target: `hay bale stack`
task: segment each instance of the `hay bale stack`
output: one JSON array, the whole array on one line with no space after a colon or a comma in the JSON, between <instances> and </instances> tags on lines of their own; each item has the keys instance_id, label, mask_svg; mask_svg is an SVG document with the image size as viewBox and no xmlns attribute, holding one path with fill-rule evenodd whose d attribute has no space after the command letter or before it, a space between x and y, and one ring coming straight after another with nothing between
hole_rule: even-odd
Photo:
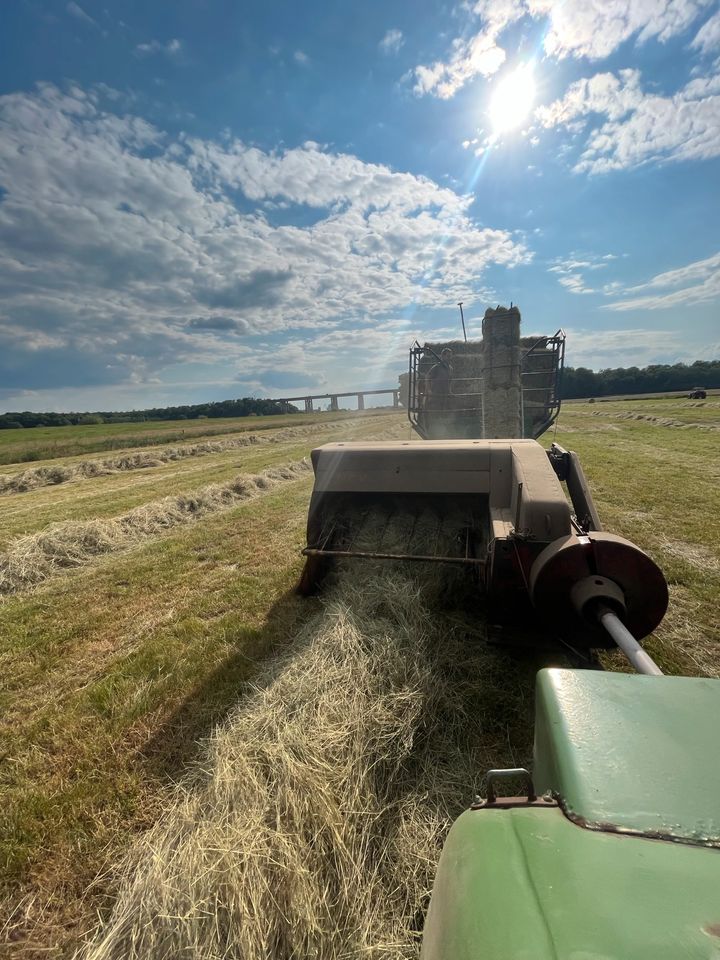
<instances>
[{"instance_id":1,"label":"hay bale stack","mask_svg":"<svg viewBox=\"0 0 720 960\"><path fill-rule=\"evenodd\" d=\"M446 402L441 425L442 436L463 438L498 438L522 435L520 378L521 354L519 343L520 313L517 307L488 309L483 320L483 339L465 342L459 340L441 343L425 342L426 353L419 365L418 371L421 382L439 358L443 349L448 348L452 351L453 380L450 394Z\"/></svg>"},{"instance_id":2,"label":"hay bale stack","mask_svg":"<svg viewBox=\"0 0 720 960\"><path fill-rule=\"evenodd\" d=\"M418 389L421 405L427 376L434 365L438 363L443 349L449 348L452 352L453 379L450 393L440 414L427 419L431 424L429 435L433 438L486 438L533 437L536 429L546 419L546 409L555 373L555 356L545 337L520 337L520 312L517 307L499 307L486 310L482 330L484 339L470 341L424 342L425 354L418 364Z\"/></svg>"},{"instance_id":3,"label":"hay bale stack","mask_svg":"<svg viewBox=\"0 0 720 960\"><path fill-rule=\"evenodd\" d=\"M485 363L485 376L483 385L485 437L489 439L508 437L523 436L521 379L520 312L517 307L506 308L499 306L495 309L488 308L485 313L482 326Z\"/></svg>"},{"instance_id":4,"label":"hay bale stack","mask_svg":"<svg viewBox=\"0 0 720 960\"><path fill-rule=\"evenodd\" d=\"M441 422L434 418L431 438L453 437L468 438L482 436L482 382L484 371L483 345L481 341L449 341L445 342L428 342L424 344L425 353L418 365L418 388L421 395L425 393L425 380L433 366L438 362L443 349L448 348L452 351L453 381L450 394L446 399Z\"/></svg>"}]
</instances>

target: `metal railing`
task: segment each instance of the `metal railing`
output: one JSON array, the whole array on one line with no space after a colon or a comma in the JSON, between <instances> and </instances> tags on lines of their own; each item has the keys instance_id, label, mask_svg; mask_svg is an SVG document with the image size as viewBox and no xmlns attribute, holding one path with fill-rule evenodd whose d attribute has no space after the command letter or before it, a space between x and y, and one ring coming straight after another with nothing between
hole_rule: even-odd
<instances>
[{"instance_id":1,"label":"metal railing","mask_svg":"<svg viewBox=\"0 0 720 960\"><path fill-rule=\"evenodd\" d=\"M485 437L485 378L475 376L449 377L446 399L429 400L427 375L432 366L441 361L439 354L428 344L422 346L416 341L409 353L408 417L413 428L425 439L441 434L447 438L481 439ZM537 439L552 425L560 411L560 390L565 348L565 333L561 328L554 335L540 338L522 353L520 378L522 417L522 434ZM532 369L534 359L542 357L543 369ZM476 357L481 368L480 355L463 352L463 360ZM545 382L539 384L532 378L543 377Z\"/></svg>"}]
</instances>

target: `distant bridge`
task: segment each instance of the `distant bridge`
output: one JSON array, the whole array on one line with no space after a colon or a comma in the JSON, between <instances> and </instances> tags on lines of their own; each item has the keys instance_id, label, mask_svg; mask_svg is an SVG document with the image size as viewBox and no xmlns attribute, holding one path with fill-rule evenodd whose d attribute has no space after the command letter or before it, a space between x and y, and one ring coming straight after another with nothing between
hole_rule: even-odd
<instances>
[{"instance_id":1,"label":"distant bridge","mask_svg":"<svg viewBox=\"0 0 720 960\"><path fill-rule=\"evenodd\" d=\"M305 412L311 414L314 410L313 401L320 400L330 400L330 411L339 411L338 399L352 397L357 397L357 410L365 410L365 397L377 395L392 395L393 407L398 408L400 405L398 388L389 388L360 391L337 392L314 395L306 395L294 397L285 397L277 399L273 402L281 404L286 410L290 403L304 403Z\"/></svg>"}]
</instances>

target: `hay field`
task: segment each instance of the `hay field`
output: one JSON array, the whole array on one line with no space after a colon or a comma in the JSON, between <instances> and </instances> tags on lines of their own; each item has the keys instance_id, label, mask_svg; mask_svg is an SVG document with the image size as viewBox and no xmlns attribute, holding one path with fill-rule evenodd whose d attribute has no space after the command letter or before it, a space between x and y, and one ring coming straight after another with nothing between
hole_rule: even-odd
<instances>
[{"instance_id":1,"label":"hay field","mask_svg":"<svg viewBox=\"0 0 720 960\"><path fill-rule=\"evenodd\" d=\"M186 421L150 421L124 423L4 430L0 431L0 464L20 464L45 461L62 462L65 457L82 456L95 452L150 447L163 443L185 442L205 438L276 429L281 426L298 426L298 415L289 415L257 416L235 418L202 418ZM306 424L320 423L353 418L353 411L330 412L302 414L302 422ZM365 412L366 416L385 415L383 408L375 408Z\"/></svg>"},{"instance_id":2,"label":"hay field","mask_svg":"<svg viewBox=\"0 0 720 960\"><path fill-rule=\"evenodd\" d=\"M89 941L92 957L228 956L415 957L435 860L447 826L478 790L487 766L523 764L531 754L532 680L539 662L518 661L483 645L482 611L457 601L458 585L433 570L347 571L323 600L302 601L291 591L299 572L310 475L297 466L312 446L331 439L408 437L407 423L400 414L298 418L262 433L277 441L230 446L130 469L82 470L64 481L0 494L0 564L24 543L52 560L41 583L17 582L0 599L1 827L0 953L12 957L68 957ZM668 671L720 676L720 521L714 508L720 479L720 407L682 400L566 405L555 439L580 453L605 526L634 539L660 561L670 581L673 610L647 647ZM63 458L61 465L153 452L143 447ZM143 533L96 550L98 532L119 526ZM160 517L167 506L177 522L128 526L130 515ZM22 461L2 468L9 477L29 468ZM234 485L252 495L236 499L226 493ZM65 563L57 543L77 548ZM159 434L156 448L178 444Z\"/></svg>"}]
</instances>

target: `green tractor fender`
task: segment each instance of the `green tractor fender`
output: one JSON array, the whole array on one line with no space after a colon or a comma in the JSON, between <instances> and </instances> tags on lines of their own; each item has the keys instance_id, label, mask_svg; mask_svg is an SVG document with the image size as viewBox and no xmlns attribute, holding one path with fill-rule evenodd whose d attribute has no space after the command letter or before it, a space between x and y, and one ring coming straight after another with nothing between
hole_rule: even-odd
<instances>
[{"instance_id":1,"label":"green tractor fender","mask_svg":"<svg viewBox=\"0 0 720 960\"><path fill-rule=\"evenodd\" d=\"M422 960L703 960L720 959L720 772L717 733L720 728L720 681L699 678L655 677L587 671L544 670L537 677L534 777L540 798L493 799L464 812L450 830L439 864L423 935Z\"/></svg>"}]
</instances>

